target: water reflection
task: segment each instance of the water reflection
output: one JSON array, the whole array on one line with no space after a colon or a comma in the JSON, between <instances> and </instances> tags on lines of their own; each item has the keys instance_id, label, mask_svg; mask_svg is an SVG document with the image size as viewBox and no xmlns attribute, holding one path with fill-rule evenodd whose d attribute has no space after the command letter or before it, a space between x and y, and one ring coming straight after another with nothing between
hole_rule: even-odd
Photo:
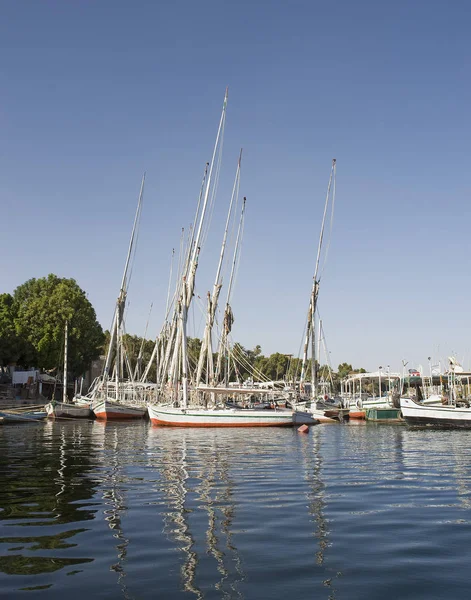
<instances>
[{"instance_id":1,"label":"water reflection","mask_svg":"<svg viewBox=\"0 0 471 600\"><path fill-rule=\"evenodd\" d=\"M304 470L304 475L307 485L308 510L315 524L314 535L317 541L318 548L315 554L315 561L318 566L324 566L327 551L329 547L329 524L325 514L327 503L325 492L325 485L322 479L323 460L321 434L319 430L311 431L312 439L300 435L299 439ZM328 600L336 600L335 580L342 575L341 571L336 571L329 567L324 570L326 577L323 581L323 585L329 588Z\"/></svg>"},{"instance_id":2,"label":"water reflection","mask_svg":"<svg viewBox=\"0 0 471 600\"><path fill-rule=\"evenodd\" d=\"M339 574L332 556L332 521L327 518L333 500L331 481L340 481L347 470L343 446L334 436L347 436L347 427L324 431L314 428L307 437L292 431L199 431L150 428L146 423L54 423L27 432L23 428L0 435L0 475L6 484L0 487L0 571L13 578L0 577L0 586L5 581L13 590L55 588L47 592L58 596L68 585L64 576L82 574L72 583L81 594L93 593L96 580L107 597L151 598L155 589L162 597L229 598L285 598L288 587L294 598L315 593L318 598L338 598ZM366 443L357 439L357 449Z\"/></svg>"},{"instance_id":3,"label":"water reflection","mask_svg":"<svg viewBox=\"0 0 471 600\"><path fill-rule=\"evenodd\" d=\"M13 426L0 431L0 477L2 484L0 488L0 524L2 532L0 539L0 571L9 575L38 575L93 561L90 557L63 557L64 551L78 546L78 535L86 532L88 528L78 527L64 530L64 524L85 522L94 518L95 509L87 507L85 502L94 496L95 484L86 475L92 468L89 447L85 440L81 427L69 427L47 423L43 427Z\"/></svg>"},{"instance_id":4,"label":"water reflection","mask_svg":"<svg viewBox=\"0 0 471 600\"><path fill-rule=\"evenodd\" d=\"M100 452L98 458L100 486L98 492L104 506L103 514L114 540L114 553L116 558L108 567L110 571L117 574L117 583L120 587L122 598L132 598L129 589L127 568L130 539L130 532L126 534L123 522L130 509L127 493L134 483L134 479L128 471L138 465L143 458L142 450L145 446L148 430L147 423L110 422L96 421L93 424L93 437L96 444L100 446Z\"/></svg>"},{"instance_id":5,"label":"water reflection","mask_svg":"<svg viewBox=\"0 0 471 600\"><path fill-rule=\"evenodd\" d=\"M197 446L190 444L188 432L182 431L174 436L149 436L149 454L153 466L159 469L161 478L158 486L168 510L163 513L165 533L177 544L184 557L180 570L181 583L184 591L192 593L198 599L204 598L204 592L197 582L198 566L204 572L219 573L219 579L211 585L225 598L244 598L237 586L244 578L242 562L234 543L231 528L235 516L234 483L231 477L226 448L220 447L217 436L209 434L209 443ZM151 458L162 454L164 458L155 462ZM213 565L203 564L212 559ZM157 449L152 443L157 443Z\"/></svg>"},{"instance_id":6,"label":"water reflection","mask_svg":"<svg viewBox=\"0 0 471 600\"><path fill-rule=\"evenodd\" d=\"M436 500L434 492L449 491L446 495L447 501L446 507L450 506L450 495L454 497L456 506L467 510L471 509L471 465L469 461L469 449L471 442L471 432L461 431L432 430L426 428L422 429L406 429L403 433L400 446L405 473L412 487L429 491L429 504L435 506Z\"/></svg>"}]
</instances>

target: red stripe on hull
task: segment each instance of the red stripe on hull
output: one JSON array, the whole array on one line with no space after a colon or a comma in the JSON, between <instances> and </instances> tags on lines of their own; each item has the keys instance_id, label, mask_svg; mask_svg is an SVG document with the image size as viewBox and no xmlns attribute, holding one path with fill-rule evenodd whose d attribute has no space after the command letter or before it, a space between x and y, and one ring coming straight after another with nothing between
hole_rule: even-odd
<instances>
[{"instance_id":1,"label":"red stripe on hull","mask_svg":"<svg viewBox=\"0 0 471 600\"><path fill-rule=\"evenodd\" d=\"M127 414L119 413L107 412L103 412L95 413L96 418L100 420L123 420L136 419L140 419L144 418L144 415Z\"/></svg>"},{"instance_id":2,"label":"red stripe on hull","mask_svg":"<svg viewBox=\"0 0 471 600\"><path fill-rule=\"evenodd\" d=\"M223 423L217 424L213 423L209 424L205 423L187 423L175 422L161 421L157 419L151 419L151 423L156 426L188 427L208 428L247 427L291 427L295 425L294 423L274 423L270 424L264 423Z\"/></svg>"}]
</instances>

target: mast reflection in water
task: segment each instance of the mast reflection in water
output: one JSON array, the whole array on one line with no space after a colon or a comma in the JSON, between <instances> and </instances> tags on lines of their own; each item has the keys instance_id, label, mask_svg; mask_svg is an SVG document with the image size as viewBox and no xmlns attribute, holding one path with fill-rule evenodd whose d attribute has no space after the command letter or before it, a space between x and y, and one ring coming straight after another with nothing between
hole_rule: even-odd
<instances>
[{"instance_id":1,"label":"mast reflection in water","mask_svg":"<svg viewBox=\"0 0 471 600\"><path fill-rule=\"evenodd\" d=\"M215 589L221 592L222 597L239 598L243 597L237 588L238 583L244 579L240 558L233 543L231 529L235 509L233 501L233 483L230 479L227 457L218 446L217 437L209 435L209 447L205 444L203 448L192 446L188 439L188 431L182 431L176 438L164 436L159 445L166 456L161 472L161 490L170 511L164 513L165 533L175 539L184 555L184 559L181 569L182 586L185 591L191 592L198 598L203 598L204 594L196 583L196 575L197 567L219 574L221 578L213 583ZM206 561L214 561L214 565L202 565Z\"/></svg>"},{"instance_id":2,"label":"mast reflection in water","mask_svg":"<svg viewBox=\"0 0 471 600\"><path fill-rule=\"evenodd\" d=\"M333 597L333 570L325 565L329 531L324 515L326 504L319 436L314 429L309 436L301 436L294 430L263 431L229 430L188 430L151 428L148 423L51 422L39 426L5 427L0 430L0 466L3 485L0 490L0 587L9 598L26 589L47 589L47 598L63 598L63 594L132 598L234 598L285 598L287 589L295 597L315 594L324 598Z\"/></svg>"}]
</instances>

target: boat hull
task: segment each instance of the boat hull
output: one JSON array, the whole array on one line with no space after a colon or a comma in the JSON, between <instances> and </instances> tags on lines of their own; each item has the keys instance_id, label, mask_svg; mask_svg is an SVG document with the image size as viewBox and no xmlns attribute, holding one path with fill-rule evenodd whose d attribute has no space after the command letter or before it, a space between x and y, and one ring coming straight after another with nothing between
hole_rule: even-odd
<instances>
[{"instance_id":1,"label":"boat hull","mask_svg":"<svg viewBox=\"0 0 471 600\"><path fill-rule=\"evenodd\" d=\"M365 420L366 418L366 411L355 408L354 409L350 408L349 417L351 419Z\"/></svg>"},{"instance_id":2,"label":"boat hull","mask_svg":"<svg viewBox=\"0 0 471 600\"><path fill-rule=\"evenodd\" d=\"M3 423L23 423L39 421L44 420L47 416L47 412L45 411L26 412L22 413L16 413L5 411L1 411L0 414Z\"/></svg>"},{"instance_id":3,"label":"boat hull","mask_svg":"<svg viewBox=\"0 0 471 600\"><path fill-rule=\"evenodd\" d=\"M370 408L366 409L366 420L374 422L402 422L403 420L400 416L401 412L399 408L390 408Z\"/></svg>"},{"instance_id":4,"label":"boat hull","mask_svg":"<svg viewBox=\"0 0 471 600\"><path fill-rule=\"evenodd\" d=\"M389 409L393 408L390 403L386 400L381 398L366 400L354 400L350 402L350 411L349 415L351 419L359 419L363 420L366 419L366 413L368 409Z\"/></svg>"},{"instance_id":5,"label":"boat hull","mask_svg":"<svg viewBox=\"0 0 471 600\"><path fill-rule=\"evenodd\" d=\"M432 426L442 428L450 428L471 429L471 408L462 408L451 406L422 405L410 399L401 398L401 411L404 419L408 425L425 426Z\"/></svg>"},{"instance_id":6,"label":"boat hull","mask_svg":"<svg viewBox=\"0 0 471 600\"><path fill-rule=\"evenodd\" d=\"M75 405L71 403L56 402L54 403L50 402L45 406L45 410L50 418L89 418L93 415L89 405Z\"/></svg>"},{"instance_id":7,"label":"boat hull","mask_svg":"<svg viewBox=\"0 0 471 600\"><path fill-rule=\"evenodd\" d=\"M295 405L296 410L308 414L321 423L338 423L339 421L348 420L349 416L349 409L311 406L306 407L306 402L302 402Z\"/></svg>"},{"instance_id":8,"label":"boat hull","mask_svg":"<svg viewBox=\"0 0 471 600\"><path fill-rule=\"evenodd\" d=\"M180 427L286 427L305 424L312 425L319 423L308 413L286 410L279 410L223 409L185 409L148 405L148 412L152 424L157 425Z\"/></svg>"},{"instance_id":9,"label":"boat hull","mask_svg":"<svg viewBox=\"0 0 471 600\"><path fill-rule=\"evenodd\" d=\"M98 420L121 420L140 419L144 418L148 408L123 404L107 399L102 400L95 400L92 406L92 410Z\"/></svg>"}]
</instances>

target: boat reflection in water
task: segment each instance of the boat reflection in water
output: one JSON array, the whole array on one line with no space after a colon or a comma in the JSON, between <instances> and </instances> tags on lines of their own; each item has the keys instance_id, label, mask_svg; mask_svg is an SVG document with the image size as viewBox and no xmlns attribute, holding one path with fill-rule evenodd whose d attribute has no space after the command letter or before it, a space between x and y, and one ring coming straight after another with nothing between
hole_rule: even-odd
<instances>
[{"instance_id":1,"label":"boat reflection in water","mask_svg":"<svg viewBox=\"0 0 471 600\"><path fill-rule=\"evenodd\" d=\"M108 426L106 421L96 421L94 430L96 435L103 434L103 455L106 468L101 482L102 498L105 506L104 515L116 541L115 546L117 561L109 566L110 570L116 573L118 577L117 582L124 598L130 597L126 583L126 573L124 565L127 558L129 539L123 534L122 517L127 510L127 506L123 487L123 469L125 465L124 456L120 452L120 445L124 444L122 439L120 444L119 427L113 426Z\"/></svg>"},{"instance_id":2,"label":"boat reflection in water","mask_svg":"<svg viewBox=\"0 0 471 600\"><path fill-rule=\"evenodd\" d=\"M315 525L314 535L317 541L318 549L315 553L315 561L317 568L321 567L324 574L322 582L329 590L328 600L336 600L336 590L334 586L335 579L342 576L342 572L324 566L326 555L329 545L329 525L324 513L326 508L325 487L322 478L323 463L320 432L313 432L312 438L305 436L299 436L300 448L305 479L307 486L308 511Z\"/></svg>"},{"instance_id":3,"label":"boat reflection in water","mask_svg":"<svg viewBox=\"0 0 471 600\"><path fill-rule=\"evenodd\" d=\"M217 571L219 579L210 583L225 598L244 598L243 594L238 590L238 586L244 579L241 559L234 544L231 529L235 513L235 506L233 497L234 483L231 479L227 455L218 445L218 437L210 435L209 443L199 448L192 447L188 439L189 435L188 431L179 431L177 435L158 435L160 430L153 430L149 437L151 443L156 442L160 446L159 450L165 457L160 470L159 488L168 510L163 513L165 534L176 542L184 557L180 570L182 589L198 598L204 598L204 593L197 583L197 571L199 566L202 582L210 572L212 578Z\"/></svg>"},{"instance_id":4,"label":"boat reflection in water","mask_svg":"<svg viewBox=\"0 0 471 600\"><path fill-rule=\"evenodd\" d=\"M198 599L209 597L235 598L284 597L288 588L297 597L316 591L333 600L335 596L334 582L340 573L324 563L329 544L329 527L324 515L325 501L319 435L302 436L294 432L280 431L268 438L259 432L216 430L165 430L150 428L147 449L149 464L158 476L153 485L158 502L167 540L183 555L179 565L180 591L190 593Z\"/></svg>"}]
</instances>

